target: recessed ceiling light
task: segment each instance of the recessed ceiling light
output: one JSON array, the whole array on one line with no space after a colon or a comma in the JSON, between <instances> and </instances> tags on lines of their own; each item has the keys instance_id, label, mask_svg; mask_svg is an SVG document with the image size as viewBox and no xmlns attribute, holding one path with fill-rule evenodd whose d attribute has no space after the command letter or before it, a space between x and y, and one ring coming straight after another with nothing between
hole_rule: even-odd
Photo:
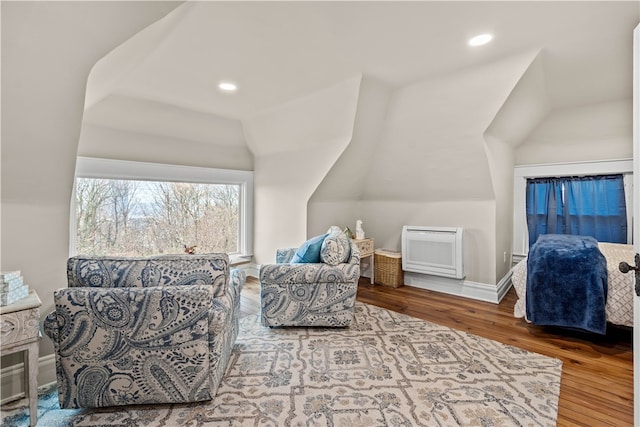
<instances>
[{"instance_id":1,"label":"recessed ceiling light","mask_svg":"<svg viewBox=\"0 0 640 427\"><path fill-rule=\"evenodd\" d=\"M488 33L486 34L481 34L474 37L469 40L468 43L471 46L480 46L488 43L493 39L493 35Z\"/></svg>"},{"instance_id":2,"label":"recessed ceiling light","mask_svg":"<svg viewBox=\"0 0 640 427\"><path fill-rule=\"evenodd\" d=\"M218 84L218 87L221 91L226 92L234 92L237 90L237 86L235 83L228 81L223 81Z\"/></svg>"}]
</instances>

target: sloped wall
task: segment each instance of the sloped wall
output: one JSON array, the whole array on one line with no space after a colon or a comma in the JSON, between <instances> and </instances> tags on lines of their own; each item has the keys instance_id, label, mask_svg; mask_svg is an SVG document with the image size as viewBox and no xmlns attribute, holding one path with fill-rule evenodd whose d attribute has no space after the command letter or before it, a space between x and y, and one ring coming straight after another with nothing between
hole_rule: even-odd
<instances>
[{"instance_id":1,"label":"sloped wall","mask_svg":"<svg viewBox=\"0 0 640 427\"><path fill-rule=\"evenodd\" d=\"M403 225L459 226L465 228L465 261L468 280L488 284L495 284L498 278L496 248L497 198L509 199L508 188L494 186L490 162L507 159L509 150L488 152L484 134L538 53L531 52L435 79L429 79L392 91L382 125L376 128L379 136L358 144L366 145L373 153L370 164L362 165L352 161L348 164L356 177L366 168L361 195L351 192L357 198L340 202L329 197L345 191L338 188L342 181L327 178L309 206L310 230L320 230L332 209L340 215L332 218L344 221L336 225L353 227L356 219L363 219L368 237L376 238L376 248L400 249L400 234ZM356 127L366 116L357 114ZM353 212L358 216L347 219L346 215ZM513 168L511 160L506 169Z\"/></svg>"},{"instance_id":2,"label":"sloped wall","mask_svg":"<svg viewBox=\"0 0 640 427\"><path fill-rule=\"evenodd\" d=\"M253 156L246 143L243 128L240 121L171 105L119 95L109 95L104 97L103 101L84 111L78 152L80 156L197 166L213 168L245 170L253 170Z\"/></svg>"},{"instance_id":3,"label":"sloped wall","mask_svg":"<svg viewBox=\"0 0 640 427\"><path fill-rule=\"evenodd\" d=\"M487 129L484 134L485 144L496 204L496 249L495 260L496 278L499 279L507 274L511 266L513 226L513 171L515 159L515 150L524 140L539 124L548 113L550 108L550 103L546 88L542 63L544 59L544 54L540 51L522 76Z\"/></svg>"},{"instance_id":4,"label":"sloped wall","mask_svg":"<svg viewBox=\"0 0 640 427\"><path fill-rule=\"evenodd\" d=\"M119 45L114 49L95 63L88 78L87 88L88 88L85 100L85 109L88 109L106 97L110 95L120 79L132 71L148 56L154 52L168 36L172 34L178 24L193 6L189 3L183 3L178 6L171 13L139 32L124 43Z\"/></svg>"},{"instance_id":5,"label":"sloped wall","mask_svg":"<svg viewBox=\"0 0 640 427\"><path fill-rule=\"evenodd\" d=\"M126 160L157 163L214 168L240 170L253 170L253 156L244 142L236 145L226 144L216 144L212 142L201 142L140 132L135 132L90 124L83 122L77 154L78 156L120 160Z\"/></svg>"},{"instance_id":6,"label":"sloped wall","mask_svg":"<svg viewBox=\"0 0 640 427\"><path fill-rule=\"evenodd\" d=\"M358 75L328 88L290 102L243 121L247 142L254 155L254 210L254 258L257 263L274 262L276 248L297 246L307 238L307 202L322 180L351 141L360 85L362 76Z\"/></svg>"},{"instance_id":7,"label":"sloped wall","mask_svg":"<svg viewBox=\"0 0 640 427\"><path fill-rule=\"evenodd\" d=\"M69 252L69 209L77 147L83 111L86 82L92 66L112 49L146 26L156 21L178 5L171 2L2 2L2 232L1 236L2 254L1 270L21 270L26 283L37 291L43 303L40 312L44 315L53 309L53 291L66 285L65 265ZM43 355L52 353L51 341L42 339L39 352ZM82 16L82 20L69 20L70 16Z\"/></svg>"},{"instance_id":8,"label":"sloped wall","mask_svg":"<svg viewBox=\"0 0 640 427\"><path fill-rule=\"evenodd\" d=\"M373 158L380 139L393 89L390 85L369 76L363 76L360 86L353 135L350 143L328 172L313 194L308 205L307 236L319 235L333 225L338 225L342 228L349 227L355 231L355 218L362 216L360 201L362 200L367 178L371 170Z\"/></svg>"},{"instance_id":9,"label":"sloped wall","mask_svg":"<svg viewBox=\"0 0 640 427\"><path fill-rule=\"evenodd\" d=\"M551 110L540 124L517 148L515 154L515 164L519 165L572 162L631 158L633 154L632 143L632 124L633 116L632 99L625 99L569 108Z\"/></svg>"}]
</instances>

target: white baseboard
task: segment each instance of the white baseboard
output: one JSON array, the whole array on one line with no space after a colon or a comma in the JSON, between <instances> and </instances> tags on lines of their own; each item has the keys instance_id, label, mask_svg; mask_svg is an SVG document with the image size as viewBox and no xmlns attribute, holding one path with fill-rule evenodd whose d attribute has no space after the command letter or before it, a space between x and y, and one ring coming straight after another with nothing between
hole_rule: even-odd
<instances>
[{"instance_id":1,"label":"white baseboard","mask_svg":"<svg viewBox=\"0 0 640 427\"><path fill-rule=\"evenodd\" d=\"M525 254L514 254L516 253L512 254L512 266L514 266L522 260L526 258L528 256Z\"/></svg>"},{"instance_id":2,"label":"white baseboard","mask_svg":"<svg viewBox=\"0 0 640 427\"><path fill-rule=\"evenodd\" d=\"M497 286L497 303L500 303L512 286L512 282L511 280L513 273L513 266L498 283Z\"/></svg>"},{"instance_id":3,"label":"white baseboard","mask_svg":"<svg viewBox=\"0 0 640 427\"><path fill-rule=\"evenodd\" d=\"M245 272L247 276L256 277L254 278L259 278L260 267L261 265L253 263L247 263L237 267Z\"/></svg>"},{"instance_id":4,"label":"white baseboard","mask_svg":"<svg viewBox=\"0 0 640 427\"><path fill-rule=\"evenodd\" d=\"M25 396L25 379L24 381L25 372L23 363L19 363L5 368L0 371L0 396L2 396L1 404L21 398ZM38 365L38 385L39 387L56 382L55 363L55 355L51 354L39 358Z\"/></svg>"},{"instance_id":5,"label":"white baseboard","mask_svg":"<svg viewBox=\"0 0 640 427\"><path fill-rule=\"evenodd\" d=\"M506 294L511 286L511 270L501 280L497 285L486 284L482 283L469 281L462 279L456 279L417 273L409 272L404 272L404 281L405 285L439 292L478 300L498 304Z\"/></svg>"}]
</instances>

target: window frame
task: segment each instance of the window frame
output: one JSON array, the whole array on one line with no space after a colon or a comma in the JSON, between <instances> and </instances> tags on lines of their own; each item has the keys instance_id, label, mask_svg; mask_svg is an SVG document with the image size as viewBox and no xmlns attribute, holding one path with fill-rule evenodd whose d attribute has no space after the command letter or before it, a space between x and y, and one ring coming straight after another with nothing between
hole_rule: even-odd
<instances>
[{"instance_id":1,"label":"window frame","mask_svg":"<svg viewBox=\"0 0 640 427\"><path fill-rule=\"evenodd\" d=\"M70 229L69 252L71 257L77 254L76 239L77 233L75 217L76 213L76 178L82 178L177 182L238 185L240 189L239 200L239 220L238 253L228 253L232 263L249 261L253 254L253 207L254 175L253 171L234 170L155 163L86 157L77 156L72 193L70 204Z\"/></svg>"}]
</instances>

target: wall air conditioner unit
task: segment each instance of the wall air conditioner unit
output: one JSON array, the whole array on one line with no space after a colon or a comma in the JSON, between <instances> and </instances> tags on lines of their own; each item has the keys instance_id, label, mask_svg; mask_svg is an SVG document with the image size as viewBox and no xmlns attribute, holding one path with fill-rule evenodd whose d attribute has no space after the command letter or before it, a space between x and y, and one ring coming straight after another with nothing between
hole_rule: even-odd
<instances>
[{"instance_id":1,"label":"wall air conditioner unit","mask_svg":"<svg viewBox=\"0 0 640 427\"><path fill-rule=\"evenodd\" d=\"M464 279L463 256L463 228L450 227L404 226L402 233L402 265L404 271L461 279Z\"/></svg>"}]
</instances>

